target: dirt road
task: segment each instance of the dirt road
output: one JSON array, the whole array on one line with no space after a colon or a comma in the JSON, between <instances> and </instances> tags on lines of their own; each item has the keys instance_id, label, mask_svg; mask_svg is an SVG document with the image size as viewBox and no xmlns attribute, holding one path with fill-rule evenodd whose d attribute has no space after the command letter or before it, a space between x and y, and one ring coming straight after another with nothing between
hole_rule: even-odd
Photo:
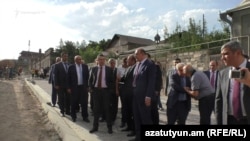
<instances>
[{"instance_id":1,"label":"dirt road","mask_svg":"<svg viewBox=\"0 0 250 141\"><path fill-rule=\"evenodd\" d=\"M39 102L36 98L25 85L22 80L0 80L0 141L61 141L61 139L50 123L45 112L43 110Z\"/></svg>"}]
</instances>

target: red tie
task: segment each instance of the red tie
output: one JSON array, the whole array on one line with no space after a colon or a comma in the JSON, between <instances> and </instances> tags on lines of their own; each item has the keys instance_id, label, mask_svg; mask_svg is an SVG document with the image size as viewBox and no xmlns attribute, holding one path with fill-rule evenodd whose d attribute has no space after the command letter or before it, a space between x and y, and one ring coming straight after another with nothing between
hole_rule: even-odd
<instances>
[{"instance_id":1,"label":"red tie","mask_svg":"<svg viewBox=\"0 0 250 141\"><path fill-rule=\"evenodd\" d=\"M237 119L238 119L242 116L241 111L240 96L240 83L238 81L234 81L233 84L233 104L232 102L233 106L233 116Z\"/></svg>"}]
</instances>

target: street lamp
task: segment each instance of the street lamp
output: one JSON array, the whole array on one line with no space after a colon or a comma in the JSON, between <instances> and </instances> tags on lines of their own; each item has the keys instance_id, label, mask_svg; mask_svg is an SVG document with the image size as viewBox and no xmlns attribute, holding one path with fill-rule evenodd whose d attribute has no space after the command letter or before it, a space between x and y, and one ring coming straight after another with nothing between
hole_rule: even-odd
<instances>
[{"instance_id":1,"label":"street lamp","mask_svg":"<svg viewBox=\"0 0 250 141\"><path fill-rule=\"evenodd\" d=\"M155 40L155 42L157 45L155 49L155 62L156 60L157 49L159 42L160 44L160 38L161 38L158 33L158 30L157 33L154 38Z\"/></svg>"}]
</instances>

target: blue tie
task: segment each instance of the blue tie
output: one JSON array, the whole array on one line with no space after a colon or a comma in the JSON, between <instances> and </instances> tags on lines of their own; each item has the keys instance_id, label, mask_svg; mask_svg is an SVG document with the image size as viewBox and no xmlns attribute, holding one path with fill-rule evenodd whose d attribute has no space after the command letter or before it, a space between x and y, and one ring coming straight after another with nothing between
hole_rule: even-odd
<instances>
[{"instance_id":1,"label":"blue tie","mask_svg":"<svg viewBox=\"0 0 250 141\"><path fill-rule=\"evenodd\" d=\"M180 93L179 95L179 99L180 101L184 101L188 98L186 98L186 93ZM185 77L181 77L181 86L183 87L187 86L186 85Z\"/></svg>"}]
</instances>

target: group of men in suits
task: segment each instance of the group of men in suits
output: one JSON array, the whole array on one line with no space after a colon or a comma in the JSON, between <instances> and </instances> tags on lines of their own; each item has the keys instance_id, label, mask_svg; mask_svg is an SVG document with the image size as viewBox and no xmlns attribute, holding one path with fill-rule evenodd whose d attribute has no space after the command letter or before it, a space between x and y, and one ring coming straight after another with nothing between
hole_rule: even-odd
<instances>
[{"instance_id":1,"label":"group of men in suits","mask_svg":"<svg viewBox=\"0 0 250 141\"><path fill-rule=\"evenodd\" d=\"M66 52L62 52L61 57L57 57L56 59L56 63L51 66L49 83L52 83L52 104L53 108L56 104L56 101L58 101L61 116L64 117L66 113L67 115L71 116L73 122L75 122L77 118L76 114L79 110L79 106L81 106L81 114L84 122L90 122L88 118L88 86L89 70L87 65L82 62L82 60L81 56L77 55L74 58L74 63L69 65L68 60L68 55Z\"/></svg>"},{"instance_id":2,"label":"group of men in suits","mask_svg":"<svg viewBox=\"0 0 250 141\"><path fill-rule=\"evenodd\" d=\"M250 64L246 58L244 58L243 51L240 45L237 41L231 41L222 46L221 50L222 60L227 67L221 71L217 71L218 63L212 59L209 64L210 70L202 72L194 69L191 65L187 65L181 62L179 58L175 59L175 68L168 72L166 86L166 94L168 95L167 106L167 114L168 124L175 124L184 125L186 121L188 114L191 109L191 99L193 98L199 101L200 124L210 124L210 117L213 110L216 116L217 124L248 124L250 121L250 109L248 104L250 99L250 86L242 83L238 86L239 96L238 102L234 102L236 90L234 86L235 81L243 81L229 78L229 72L239 67L244 68L250 68ZM117 92L117 83L116 74L113 68L105 65L105 56L101 54L96 57L97 65L93 67L89 70L88 66L82 63L82 59L80 55L75 56L75 63L70 65L66 62L68 57L67 53L62 53L61 58L61 62L56 63L54 67L54 86L58 93L58 100L60 111L62 115L67 114L71 115L73 121L76 121L76 115L77 107L81 104L82 116L84 121L89 122L88 115L88 91L91 92L93 103L93 116L94 114L93 128L88 132L93 133L98 131L99 123L99 119L103 112L104 112L109 134L113 133L112 124L116 116L117 108L112 112L110 106L113 94ZM128 56L127 61L129 66L120 80L124 82L124 103L126 103L125 111L125 115L128 127L135 135L134 141L141 141L141 125L155 124L152 111L155 106L157 93L159 92L157 84L157 66L149 57L144 49L138 47L133 54ZM238 109L233 108L238 103ZM111 103L115 105L118 103ZM238 115L234 116L236 112Z\"/></svg>"},{"instance_id":3,"label":"group of men in suits","mask_svg":"<svg viewBox=\"0 0 250 141\"><path fill-rule=\"evenodd\" d=\"M131 130L135 137L133 140L140 141L141 132L141 125L148 124L153 124L152 117L152 101L156 99L155 96L156 65L153 61L148 58L147 54L144 49L138 48L133 55L127 57L129 67L126 70L123 77L120 79L124 83L122 92L124 96L124 102L126 106L124 108L126 112L125 116L127 120L128 129ZM93 91L94 111L94 119L93 128L89 131L92 133L98 131L99 121L101 110L104 109L105 114L107 123L108 133L112 134L112 115L110 105L111 101L112 91L116 83L114 77L113 69L111 67L105 66L105 56L99 55L97 58L98 62L97 66L92 68L90 73L89 82L89 86L91 91Z\"/></svg>"},{"instance_id":4,"label":"group of men in suits","mask_svg":"<svg viewBox=\"0 0 250 141\"><path fill-rule=\"evenodd\" d=\"M241 68L241 74L248 73L250 68L250 64L248 60L244 54L243 49L238 41L233 40L224 44L221 48L221 59L226 67L220 71L216 68L218 68L218 62L212 59L209 64L209 70L202 72L194 69L190 64L186 65L182 63L175 65L175 68L168 72L167 80L166 84L166 94L168 95L167 106L167 114L168 124L181 124L185 124L185 120L187 116L187 111L190 111L190 97L195 99L199 101L198 105L200 114L200 124L210 125L211 123L210 118L213 110L216 117L216 124L228 125L237 124L250 124L250 110L249 106L250 98L249 92L250 92L249 82L246 75L243 80L243 78L230 78L230 73L235 70ZM182 78L183 76L188 77L183 85ZM186 99L184 104L182 97L183 93L187 99ZM180 105L188 105L187 108L179 108L181 107L186 107ZM181 62L178 58L174 61Z\"/></svg>"}]
</instances>

